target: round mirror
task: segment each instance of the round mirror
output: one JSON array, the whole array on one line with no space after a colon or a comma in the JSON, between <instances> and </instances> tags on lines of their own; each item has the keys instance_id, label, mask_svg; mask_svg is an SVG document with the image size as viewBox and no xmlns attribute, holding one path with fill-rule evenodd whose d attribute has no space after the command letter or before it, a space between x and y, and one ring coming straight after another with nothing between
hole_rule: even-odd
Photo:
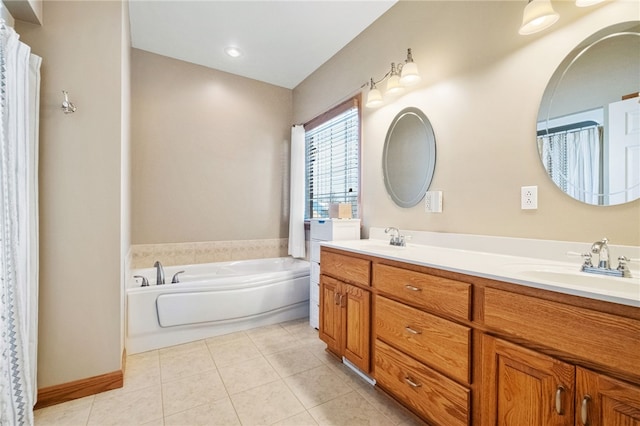
<instances>
[{"instance_id":1,"label":"round mirror","mask_svg":"<svg viewBox=\"0 0 640 426\"><path fill-rule=\"evenodd\" d=\"M412 207L419 203L424 196L430 185L435 168L436 150L434 131L429 121L421 110L411 107L403 110L395 117L388 130L385 141L383 153L383 171L386 190L396 204L401 207Z\"/></svg>"},{"instance_id":2,"label":"round mirror","mask_svg":"<svg viewBox=\"0 0 640 426\"><path fill-rule=\"evenodd\" d=\"M634 21L618 24L607 28L591 36L570 53L560 65L552 77L544 93L538 115L537 144L540 157L548 175L563 192L584 203L596 205L614 205L629 202L640 198L640 104L638 94L640 87L640 22Z\"/></svg>"}]
</instances>

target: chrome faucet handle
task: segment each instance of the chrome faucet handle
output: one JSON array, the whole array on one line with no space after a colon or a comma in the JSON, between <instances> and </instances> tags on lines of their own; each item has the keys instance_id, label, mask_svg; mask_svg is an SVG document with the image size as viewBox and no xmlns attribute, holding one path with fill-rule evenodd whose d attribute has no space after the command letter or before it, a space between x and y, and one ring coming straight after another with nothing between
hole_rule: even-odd
<instances>
[{"instance_id":1,"label":"chrome faucet handle","mask_svg":"<svg viewBox=\"0 0 640 426\"><path fill-rule=\"evenodd\" d=\"M138 275L134 275L134 278L141 278L142 280L141 288L142 287L149 286L149 284L148 279L144 276Z\"/></svg>"},{"instance_id":2,"label":"chrome faucet handle","mask_svg":"<svg viewBox=\"0 0 640 426\"><path fill-rule=\"evenodd\" d=\"M618 265L617 270L620 271L623 277L631 277L631 274L629 269L626 263L632 260L630 259L625 256L619 256L618 259Z\"/></svg>"},{"instance_id":3,"label":"chrome faucet handle","mask_svg":"<svg viewBox=\"0 0 640 426\"><path fill-rule=\"evenodd\" d=\"M588 252L584 252L586 253L582 253L581 256L583 260L583 266L588 267L592 267L592 254Z\"/></svg>"},{"instance_id":4,"label":"chrome faucet handle","mask_svg":"<svg viewBox=\"0 0 640 426\"><path fill-rule=\"evenodd\" d=\"M569 251L565 253L567 256L576 257L581 257L583 260L583 268L586 267L592 267L592 256L591 252L587 252L581 253L579 252Z\"/></svg>"},{"instance_id":5,"label":"chrome faucet handle","mask_svg":"<svg viewBox=\"0 0 640 426\"><path fill-rule=\"evenodd\" d=\"M183 273L185 272L183 269L182 271L176 272L173 276L171 283L179 283L179 280L178 275Z\"/></svg>"}]
</instances>

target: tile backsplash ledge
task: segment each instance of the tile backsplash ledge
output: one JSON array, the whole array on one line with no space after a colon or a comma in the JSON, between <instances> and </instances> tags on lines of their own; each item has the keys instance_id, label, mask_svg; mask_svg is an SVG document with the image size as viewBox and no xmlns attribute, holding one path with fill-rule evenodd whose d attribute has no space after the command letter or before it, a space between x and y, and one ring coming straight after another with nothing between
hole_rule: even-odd
<instances>
[{"instance_id":1,"label":"tile backsplash ledge","mask_svg":"<svg viewBox=\"0 0 640 426\"><path fill-rule=\"evenodd\" d=\"M183 265L253 259L263 258L284 257L288 256L288 238L278 239L240 240L178 243L150 244L131 245L130 264L132 269L147 268L152 267L155 261L159 260L165 266Z\"/></svg>"}]
</instances>

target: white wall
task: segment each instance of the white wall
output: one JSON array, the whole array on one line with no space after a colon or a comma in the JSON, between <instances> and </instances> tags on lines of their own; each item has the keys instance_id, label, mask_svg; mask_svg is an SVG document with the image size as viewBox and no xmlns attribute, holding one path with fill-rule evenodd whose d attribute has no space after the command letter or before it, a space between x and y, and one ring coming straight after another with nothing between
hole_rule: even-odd
<instances>
[{"instance_id":1,"label":"white wall","mask_svg":"<svg viewBox=\"0 0 640 426\"><path fill-rule=\"evenodd\" d=\"M590 242L606 236L615 244L640 244L640 200L620 206L602 207L585 205L563 194L546 175L538 156L535 140L536 119L542 95L553 72L568 53L583 40L604 27L640 16L640 2L615 0L589 8L577 8L573 2L552 2L561 17L556 26L542 33L525 37L517 34L525 3L510 1L435 1L419 2L401 1L294 90L294 122L305 122L357 91L370 77L379 78L387 71L390 62L404 60L406 48L411 47L424 79L419 86L379 109L364 109L363 125L362 181L363 226L395 226L406 229ZM436 133L437 161L431 189L444 191L444 212L439 214L425 214L423 204L405 210L396 206L385 192L381 166L381 158L386 131L394 116L406 106L417 106L428 116ZM538 185L539 209L534 211L520 210L520 186Z\"/></svg>"}]
</instances>

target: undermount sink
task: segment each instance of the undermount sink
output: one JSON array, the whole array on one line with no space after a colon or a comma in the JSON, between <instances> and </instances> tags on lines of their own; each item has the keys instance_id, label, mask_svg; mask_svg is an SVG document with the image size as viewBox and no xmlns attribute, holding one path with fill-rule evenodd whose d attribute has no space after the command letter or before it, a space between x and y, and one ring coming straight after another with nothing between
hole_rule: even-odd
<instances>
[{"instance_id":1,"label":"undermount sink","mask_svg":"<svg viewBox=\"0 0 640 426\"><path fill-rule=\"evenodd\" d=\"M505 269L510 271L512 276L516 276L526 280L541 281L565 286L567 285L596 290L603 290L621 295L627 295L633 298L640 300L640 277L636 276L630 278L626 278L603 275L593 274L580 271L579 267L559 265L530 265L523 264L519 265L506 265Z\"/></svg>"}]
</instances>

